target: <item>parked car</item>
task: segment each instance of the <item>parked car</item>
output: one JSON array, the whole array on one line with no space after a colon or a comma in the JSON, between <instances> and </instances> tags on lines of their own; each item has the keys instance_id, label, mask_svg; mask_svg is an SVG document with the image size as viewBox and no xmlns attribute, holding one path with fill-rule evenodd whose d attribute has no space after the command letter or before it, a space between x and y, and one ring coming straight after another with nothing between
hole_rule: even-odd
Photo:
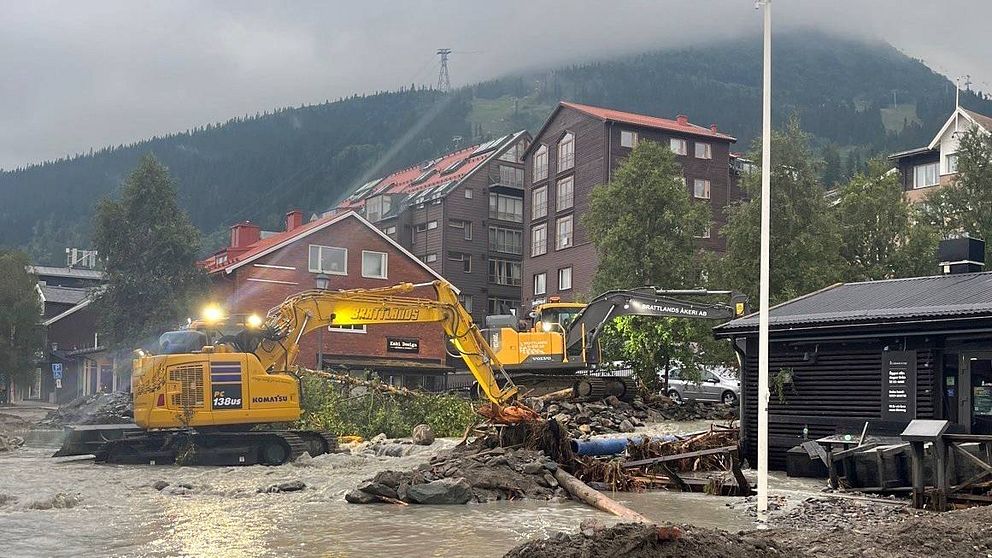
<instances>
[{"instance_id":1,"label":"parked car","mask_svg":"<svg viewBox=\"0 0 992 558\"><path fill-rule=\"evenodd\" d=\"M698 382L682 379L678 370L671 370L669 378L668 396L678 403L689 400L712 402L719 402L730 405L736 404L740 394L740 384L739 380L718 374L713 371L704 369Z\"/></svg>"}]
</instances>

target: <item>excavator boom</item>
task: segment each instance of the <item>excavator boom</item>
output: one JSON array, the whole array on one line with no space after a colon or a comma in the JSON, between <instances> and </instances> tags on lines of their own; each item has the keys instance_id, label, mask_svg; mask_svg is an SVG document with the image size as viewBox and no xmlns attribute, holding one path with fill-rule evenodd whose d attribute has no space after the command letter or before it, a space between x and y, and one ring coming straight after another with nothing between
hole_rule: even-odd
<instances>
[{"instance_id":1,"label":"excavator boom","mask_svg":"<svg viewBox=\"0 0 992 558\"><path fill-rule=\"evenodd\" d=\"M440 324L488 399L497 404L507 403L518 391L469 314L459 302L456 291L443 280L424 284L406 283L378 289L363 289L335 291L315 290L305 291L291 297L268 313L261 342L254 351L263 367L269 371L289 370L293 365L299 352L299 342L302 336L313 330L333 325L417 324L436 323ZM433 299L408 296L416 287L432 286L438 298ZM502 387L496 375L503 377Z\"/></svg>"}]
</instances>

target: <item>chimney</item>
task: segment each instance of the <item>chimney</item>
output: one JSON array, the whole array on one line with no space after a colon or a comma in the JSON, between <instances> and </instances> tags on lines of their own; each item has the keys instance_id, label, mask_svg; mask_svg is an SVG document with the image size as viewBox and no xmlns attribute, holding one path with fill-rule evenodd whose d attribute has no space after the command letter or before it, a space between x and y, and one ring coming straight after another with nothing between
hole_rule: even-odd
<instances>
[{"instance_id":1,"label":"chimney","mask_svg":"<svg viewBox=\"0 0 992 558\"><path fill-rule=\"evenodd\" d=\"M304 220L304 215L302 211L297 209L295 209L285 214L286 231L291 231L301 226Z\"/></svg>"},{"instance_id":2,"label":"chimney","mask_svg":"<svg viewBox=\"0 0 992 558\"><path fill-rule=\"evenodd\" d=\"M260 240L261 232L261 228L249 221L245 221L231 226L231 237L230 248L246 248L252 244Z\"/></svg>"},{"instance_id":3,"label":"chimney","mask_svg":"<svg viewBox=\"0 0 992 558\"><path fill-rule=\"evenodd\" d=\"M978 272L983 271L985 264L985 243L981 239L966 237L946 239L940 241L938 248L938 256L941 274L947 275Z\"/></svg>"},{"instance_id":4,"label":"chimney","mask_svg":"<svg viewBox=\"0 0 992 558\"><path fill-rule=\"evenodd\" d=\"M679 125L684 126L688 125L688 118L685 114L681 114L676 117L676 120Z\"/></svg>"},{"instance_id":5,"label":"chimney","mask_svg":"<svg viewBox=\"0 0 992 558\"><path fill-rule=\"evenodd\" d=\"M710 127L710 131L715 134L716 133L718 133L718 128L717 124L713 123L711 123Z\"/></svg>"}]
</instances>

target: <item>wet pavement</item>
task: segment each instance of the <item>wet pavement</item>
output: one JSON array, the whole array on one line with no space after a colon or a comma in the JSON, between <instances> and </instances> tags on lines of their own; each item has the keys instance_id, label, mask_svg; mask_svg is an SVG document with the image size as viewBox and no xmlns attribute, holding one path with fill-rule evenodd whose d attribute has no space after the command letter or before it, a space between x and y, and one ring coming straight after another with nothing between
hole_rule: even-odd
<instances>
[{"instance_id":1,"label":"wet pavement","mask_svg":"<svg viewBox=\"0 0 992 558\"><path fill-rule=\"evenodd\" d=\"M53 459L48 457L58 445L58 432L27 432L28 447L0 456L0 494L12 495L17 501L0 505L0 535L4 542L4 555L23 557L184 556L299 556L344 557L401 555L412 557L499 556L527 539L576 529L581 519L593 517L610 524L612 517L572 501L552 502L521 501L455 506L348 505L342 497L364 479L383 469L407 469L427 460L431 453L452 446L454 440L440 440L430 447L414 447L411 456L382 457L366 454L339 454L315 457L310 467L195 467L108 465L77 458ZM754 525L742 507L726 505L742 499L656 491L635 494L618 494L617 499L648 517L732 530L745 529ZM289 480L302 480L308 488L293 493L259 494L257 488ZM80 495L81 503L69 509L31 509L47 503L59 492ZM149 485L159 480L192 485L192 490L156 490ZM694 423L679 430L698 430Z\"/></svg>"}]
</instances>

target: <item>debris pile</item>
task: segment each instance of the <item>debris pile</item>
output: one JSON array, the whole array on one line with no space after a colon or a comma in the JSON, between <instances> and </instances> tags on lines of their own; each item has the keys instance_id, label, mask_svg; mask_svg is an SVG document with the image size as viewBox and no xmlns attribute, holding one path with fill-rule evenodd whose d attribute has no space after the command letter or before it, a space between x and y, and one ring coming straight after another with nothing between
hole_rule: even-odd
<instances>
[{"instance_id":1,"label":"debris pile","mask_svg":"<svg viewBox=\"0 0 992 558\"><path fill-rule=\"evenodd\" d=\"M748 534L734 534L722 531L682 525L684 536L673 540L660 540L657 526L633 523L622 523L609 528L584 525L582 530L576 534L559 533L547 539L528 542L508 552L504 558L580 558L596 556L609 556L619 558L680 558L688 556L696 558L725 558L731 556L741 558L763 558L769 556L784 558L804 557L783 544Z\"/></svg>"},{"instance_id":2,"label":"debris pile","mask_svg":"<svg viewBox=\"0 0 992 558\"><path fill-rule=\"evenodd\" d=\"M67 425L104 424L123 424L133 422L133 407L130 394L122 392L115 392L81 396L51 412L34 427L40 429L60 429Z\"/></svg>"},{"instance_id":3,"label":"debris pile","mask_svg":"<svg viewBox=\"0 0 992 558\"><path fill-rule=\"evenodd\" d=\"M379 502L425 504L457 504L526 498L546 500L564 495L553 475L558 465L539 451L498 447L480 451L478 446L461 446L434 456L428 463L422 464L412 471L383 471L346 495L347 502L363 504Z\"/></svg>"},{"instance_id":4,"label":"debris pile","mask_svg":"<svg viewBox=\"0 0 992 558\"><path fill-rule=\"evenodd\" d=\"M604 399L591 401L557 401L548 403L537 399L532 399L525 401L531 407L540 410L545 418L554 419L564 426L572 437L579 438L601 434L628 433L649 422L666 421L710 420L731 420L737 417L737 407L720 404L702 403L690 400L683 404L677 404L665 397L657 397L647 402L639 400L628 403L620 400L613 395Z\"/></svg>"},{"instance_id":5,"label":"debris pile","mask_svg":"<svg viewBox=\"0 0 992 558\"><path fill-rule=\"evenodd\" d=\"M628 446L629 460L649 459L657 457L670 456L726 447L737 446L739 441L739 430L735 428L724 427L714 424L706 431L678 437L673 441L666 441L655 439L649 439L640 445ZM680 472L701 471L728 470L731 464L725 454L714 454L668 462L667 467Z\"/></svg>"},{"instance_id":6,"label":"debris pile","mask_svg":"<svg viewBox=\"0 0 992 558\"><path fill-rule=\"evenodd\" d=\"M0 453L11 451L20 447L24 444L24 439L17 436L10 436L5 433L0 433Z\"/></svg>"}]
</instances>

